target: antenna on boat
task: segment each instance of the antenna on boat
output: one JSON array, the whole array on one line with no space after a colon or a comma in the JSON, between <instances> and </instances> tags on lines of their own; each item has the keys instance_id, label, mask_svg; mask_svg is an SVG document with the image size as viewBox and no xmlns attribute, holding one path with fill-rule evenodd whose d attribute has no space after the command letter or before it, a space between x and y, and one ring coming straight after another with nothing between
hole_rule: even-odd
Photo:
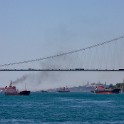
<instances>
[{"instance_id":1,"label":"antenna on boat","mask_svg":"<svg viewBox=\"0 0 124 124\"><path fill-rule=\"evenodd\" d=\"M105 89L107 87L106 80L104 86L105 84Z\"/></svg>"},{"instance_id":2,"label":"antenna on boat","mask_svg":"<svg viewBox=\"0 0 124 124\"><path fill-rule=\"evenodd\" d=\"M10 86L12 86L12 79L10 82Z\"/></svg>"},{"instance_id":3,"label":"antenna on boat","mask_svg":"<svg viewBox=\"0 0 124 124\"><path fill-rule=\"evenodd\" d=\"M26 89L26 82L25 84L25 91Z\"/></svg>"}]
</instances>

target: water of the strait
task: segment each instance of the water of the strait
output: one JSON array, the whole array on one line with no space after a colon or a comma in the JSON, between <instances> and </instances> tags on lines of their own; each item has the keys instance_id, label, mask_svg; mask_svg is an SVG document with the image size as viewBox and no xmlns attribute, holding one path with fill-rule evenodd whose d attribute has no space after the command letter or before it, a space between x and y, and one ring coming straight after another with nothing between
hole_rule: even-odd
<instances>
[{"instance_id":1,"label":"water of the strait","mask_svg":"<svg viewBox=\"0 0 124 124\"><path fill-rule=\"evenodd\" d=\"M5 96L4 94L0 94L0 124L4 123L7 124L42 124L93 124L124 124L124 94L115 94L105 95L86 93L31 93L30 96Z\"/></svg>"}]
</instances>

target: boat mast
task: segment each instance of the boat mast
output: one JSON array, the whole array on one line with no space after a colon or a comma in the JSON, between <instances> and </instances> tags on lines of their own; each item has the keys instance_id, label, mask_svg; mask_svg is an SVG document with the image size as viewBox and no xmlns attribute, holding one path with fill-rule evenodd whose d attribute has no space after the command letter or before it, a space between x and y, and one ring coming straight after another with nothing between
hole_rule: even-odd
<instances>
[{"instance_id":1,"label":"boat mast","mask_svg":"<svg viewBox=\"0 0 124 124\"><path fill-rule=\"evenodd\" d=\"M25 91L26 89L26 82L25 84Z\"/></svg>"}]
</instances>

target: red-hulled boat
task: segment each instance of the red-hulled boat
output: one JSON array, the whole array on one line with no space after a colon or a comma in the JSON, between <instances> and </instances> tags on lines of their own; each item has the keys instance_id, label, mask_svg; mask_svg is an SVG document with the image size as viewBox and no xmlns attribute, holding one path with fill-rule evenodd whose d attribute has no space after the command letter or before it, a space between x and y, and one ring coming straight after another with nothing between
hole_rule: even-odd
<instances>
[{"instance_id":1,"label":"red-hulled boat","mask_svg":"<svg viewBox=\"0 0 124 124\"><path fill-rule=\"evenodd\" d=\"M96 89L94 91L90 91L97 94L119 94L120 93L120 89L105 89L104 86L100 85L101 86L96 86Z\"/></svg>"},{"instance_id":2,"label":"red-hulled boat","mask_svg":"<svg viewBox=\"0 0 124 124\"><path fill-rule=\"evenodd\" d=\"M19 93L19 92L16 88L15 86L12 86L12 82L11 80L9 87L6 86L4 90L5 95L18 95Z\"/></svg>"},{"instance_id":3,"label":"red-hulled boat","mask_svg":"<svg viewBox=\"0 0 124 124\"><path fill-rule=\"evenodd\" d=\"M7 95L29 95L30 93L30 91L28 91L25 89L24 91L20 91L20 92L17 90L15 86L12 86L12 82L11 80L9 87L6 86L4 90L4 94Z\"/></svg>"}]
</instances>

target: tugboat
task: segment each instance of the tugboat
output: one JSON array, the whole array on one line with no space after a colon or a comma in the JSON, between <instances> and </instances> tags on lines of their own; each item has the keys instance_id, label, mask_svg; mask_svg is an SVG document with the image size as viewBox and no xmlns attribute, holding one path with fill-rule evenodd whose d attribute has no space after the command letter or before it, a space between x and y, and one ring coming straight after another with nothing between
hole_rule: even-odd
<instances>
[{"instance_id":1,"label":"tugboat","mask_svg":"<svg viewBox=\"0 0 124 124\"><path fill-rule=\"evenodd\" d=\"M20 92L17 90L15 86L12 86L12 82L11 80L9 87L6 86L4 89L4 94L7 95L29 95L30 93L30 91L28 91L25 89L24 91L20 91Z\"/></svg>"},{"instance_id":2,"label":"tugboat","mask_svg":"<svg viewBox=\"0 0 124 124\"><path fill-rule=\"evenodd\" d=\"M56 92L70 92L69 88L65 87L61 88Z\"/></svg>"},{"instance_id":3,"label":"tugboat","mask_svg":"<svg viewBox=\"0 0 124 124\"><path fill-rule=\"evenodd\" d=\"M96 86L96 89L94 91L90 91L93 93L100 94L119 94L120 93L120 89L105 89L104 86L100 85L101 86Z\"/></svg>"},{"instance_id":4,"label":"tugboat","mask_svg":"<svg viewBox=\"0 0 124 124\"><path fill-rule=\"evenodd\" d=\"M12 82L11 80L9 87L6 86L4 90L4 94L7 95L19 95L19 91L17 90L15 86L12 86Z\"/></svg>"}]
</instances>

